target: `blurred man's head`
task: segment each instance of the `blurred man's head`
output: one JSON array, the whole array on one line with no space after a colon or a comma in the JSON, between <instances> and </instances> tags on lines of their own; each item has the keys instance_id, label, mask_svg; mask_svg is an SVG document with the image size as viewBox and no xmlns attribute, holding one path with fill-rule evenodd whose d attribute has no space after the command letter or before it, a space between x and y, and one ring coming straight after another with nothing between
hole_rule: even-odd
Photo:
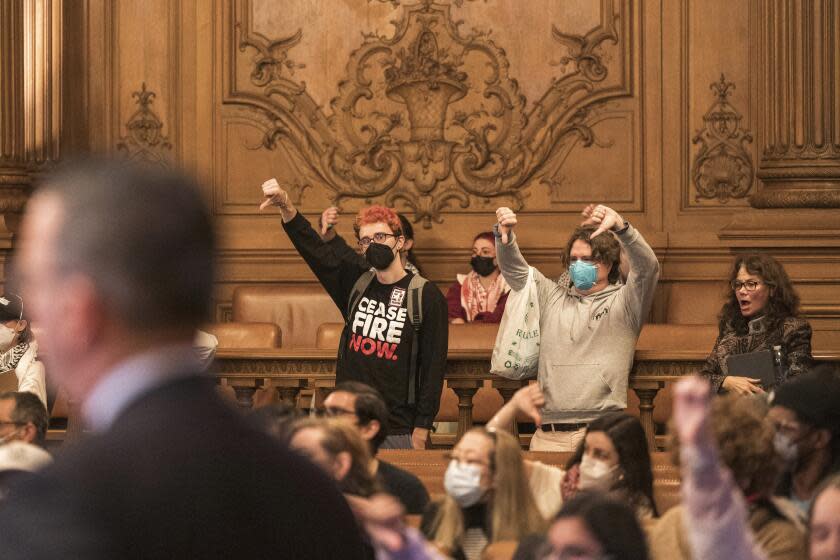
<instances>
[{"instance_id":1,"label":"blurred man's head","mask_svg":"<svg viewBox=\"0 0 840 560\"><path fill-rule=\"evenodd\" d=\"M324 405L328 415L341 419L346 419L358 428L361 435L370 444L371 452L374 456L387 436L388 428L388 412L386 404L377 390L370 386L359 382L344 382L337 385L324 401Z\"/></svg>"},{"instance_id":2,"label":"blurred man's head","mask_svg":"<svg viewBox=\"0 0 840 560\"><path fill-rule=\"evenodd\" d=\"M75 398L82 400L103 373L128 355L162 344L189 343L198 324L207 317L213 277L213 232L209 214L196 185L184 176L158 169L142 169L115 163L90 163L70 168L49 178L30 200L21 228L21 238L16 273L33 321L43 327L41 341L50 374Z\"/></svg>"},{"instance_id":3,"label":"blurred man's head","mask_svg":"<svg viewBox=\"0 0 840 560\"><path fill-rule=\"evenodd\" d=\"M17 392L13 391L0 394L0 444L17 441L43 446L49 421L45 406L37 396L29 392Z\"/></svg>"}]
</instances>

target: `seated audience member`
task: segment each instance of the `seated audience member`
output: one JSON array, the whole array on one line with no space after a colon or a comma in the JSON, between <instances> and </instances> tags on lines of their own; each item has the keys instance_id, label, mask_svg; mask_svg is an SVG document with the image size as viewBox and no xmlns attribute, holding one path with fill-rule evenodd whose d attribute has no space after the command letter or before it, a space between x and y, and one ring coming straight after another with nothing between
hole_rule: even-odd
<instances>
[{"instance_id":1,"label":"seated audience member","mask_svg":"<svg viewBox=\"0 0 840 560\"><path fill-rule=\"evenodd\" d=\"M483 550L488 544L500 541L518 540L526 535L544 530L545 522L535 503L526 481L520 445L512 436L504 432L473 428L464 434L455 446L444 477L446 496L442 502L432 504L422 519L421 529L428 539L445 554L453 558L471 560L480 558Z\"/></svg>"},{"instance_id":2,"label":"seated audience member","mask_svg":"<svg viewBox=\"0 0 840 560\"><path fill-rule=\"evenodd\" d=\"M337 234L334 227L338 222L338 207L331 207L324 210L319 220L319 232L322 240L331 247L337 256L357 262L362 265L366 264L363 254L351 248L341 236ZM396 214L400 221L405 242L399 253L401 264L406 271L415 274L422 274L421 270L414 252L415 240L413 226L403 213Z\"/></svg>"},{"instance_id":3,"label":"seated audience member","mask_svg":"<svg viewBox=\"0 0 840 560\"><path fill-rule=\"evenodd\" d=\"M807 370L811 365L811 328L808 322L799 316L799 298L786 272L780 263L769 255L759 254L738 256L733 263L729 279L731 291L719 314L719 337L699 374L710 379L714 392L732 392L743 395L764 392L759 380L748 372L728 371L727 358L732 355L764 351L781 352L781 363L776 374L776 385Z\"/></svg>"},{"instance_id":4,"label":"seated audience member","mask_svg":"<svg viewBox=\"0 0 840 560\"><path fill-rule=\"evenodd\" d=\"M808 533L808 539L809 559L814 560L840 560L840 475L835 474L824 481L816 492L810 514Z\"/></svg>"},{"instance_id":5,"label":"seated audience member","mask_svg":"<svg viewBox=\"0 0 840 560\"><path fill-rule=\"evenodd\" d=\"M37 342L33 340L29 321L23 313L23 299L17 294L5 294L0 299L0 367L0 374L14 371L18 381L18 391L27 391L36 395L46 407L47 402L45 372L44 366L37 358L38 346Z\"/></svg>"},{"instance_id":6,"label":"seated audience member","mask_svg":"<svg viewBox=\"0 0 840 560\"><path fill-rule=\"evenodd\" d=\"M773 395L768 417L776 428L775 443L777 452L785 462L784 473L776 494L789 499L801 509L803 515L807 514L816 489L822 480L833 473L840 471L840 377L827 365L823 365L779 387Z\"/></svg>"},{"instance_id":7,"label":"seated audience member","mask_svg":"<svg viewBox=\"0 0 840 560\"><path fill-rule=\"evenodd\" d=\"M530 445L531 451L575 451L584 436L586 425L605 412L624 410L627 405L627 386L637 340L652 302L659 272L656 255L640 234L614 210L601 204L584 210L590 212L584 226L576 228L566 243L563 260L568 269L572 285L550 279L529 265L522 255L513 229L519 220L511 208L503 207L496 210L497 223L495 227L497 257L502 273L512 290L523 290L530 275L538 286L541 340L538 379L547 399L542 411L543 422L534 433ZM626 253L630 269L626 284L620 280L619 259L620 252Z\"/></svg>"},{"instance_id":8,"label":"seated audience member","mask_svg":"<svg viewBox=\"0 0 840 560\"><path fill-rule=\"evenodd\" d=\"M258 408L251 413L250 417L258 427L284 444L287 444L291 429L295 420L301 418L302 412L294 404L284 400L282 400L276 403Z\"/></svg>"},{"instance_id":9,"label":"seated audience member","mask_svg":"<svg viewBox=\"0 0 840 560\"><path fill-rule=\"evenodd\" d=\"M291 425L288 435L289 447L307 458L334 479L342 493L365 497L369 497L382 490L379 484L369 468L370 454L367 445L353 427L344 422L334 419L310 418L302 418Z\"/></svg>"},{"instance_id":10,"label":"seated audience member","mask_svg":"<svg viewBox=\"0 0 840 560\"><path fill-rule=\"evenodd\" d=\"M338 419L346 419L358 430L363 439L368 442L371 454L370 472L375 475L385 492L398 498L408 514L422 514L428 505L429 495L421 481L413 474L376 457L379 447L386 437L388 429L388 412L384 400L374 388L359 382L344 382L337 385L324 401L324 406L327 414Z\"/></svg>"},{"instance_id":11,"label":"seated audience member","mask_svg":"<svg viewBox=\"0 0 840 560\"><path fill-rule=\"evenodd\" d=\"M402 524L403 508L396 500L386 494L380 493L382 489L368 467L371 459L368 447L356 428L346 422L333 418L306 418L293 423L289 436L289 446L309 459L335 480L339 488L344 494L360 525L366 530L369 541L368 556L372 558L378 552L378 558L389 558L392 553L397 558L412 558L416 559L433 558L434 554L428 553L426 543L418 533L409 530ZM383 531L389 536L382 536Z\"/></svg>"},{"instance_id":12,"label":"seated audience member","mask_svg":"<svg viewBox=\"0 0 840 560\"><path fill-rule=\"evenodd\" d=\"M48 428L49 416L41 400L32 393L25 391L20 392L7 392L0 394L0 444L17 441L33 444L43 447L45 443L46 433Z\"/></svg>"},{"instance_id":13,"label":"seated audience member","mask_svg":"<svg viewBox=\"0 0 840 560\"><path fill-rule=\"evenodd\" d=\"M455 283L450 286L446 297L448 305L448 315L450 323L459 324L476 322L491 323L500 323L510 288L500 272L496 258L495 237L493 232L487 231L479 234L474 238L470 263L472 270L466 274L457 274Z\"/></svg>"},{"instance_id":14,"label":"seated audience member","mask_svg":"<svg viewBox=\"0 0 840 560\"><path fill-rule=\"evenodd\" d=\"M36 471L52 463L52 458L47 451L35 445L21 441L14 441L0 446L0 501L4 498L8 490L11 481L23 473Z\"/></svg>"},{"instance_id":15,"label":"seated audience member","mask_svg":"<svg viewBox=\"0 0 840 560\"><path fill-rule=\"evenodd\" d=\"M788 504L770 499L779 470L779 459L773 447L774 430L757 409L754 402L732 396L711 401L708 382L694 376L680 382L674 388L675 399L673 421L678 438L673 445L680 462L683 500L682 504L668 510L652 529L650 542L652 557L664 559L760 558L792 560L804 558L806 553L804 533L796 518L787 514Z\"/></svg>"},{"instance_id":16,"label":"seated audience member","mask_svg":"<svg viewBox=\"0 0 840 560\"><path fill-rule=\"evenodd\" d=\"M573 496L577 490L602 490L633 507L640 519L651 518L657 514L653 494L653 479L649 452L643 428L637 418L622 412L611 412L603 415L589 424L584 439L568 463L565 470L536 461L526 461L526 470L534 497L543 515L550 518L559 510L564 500ZM489 428L502 429L510 426L520 411L527 414L540 424L540 408L545 400L536 382L519 390L488 423Z\"/></svg>"},{"instance_id":17,"label":"seated audience member","mask_svg":"<svg viewBox=\"0 0 840 560\"><path fill-rule=\"evenodd\" d=\"M587 492L579 494L564 504L549 528L546 536L530 537L521 543L513 560L599 559L647 560L648 552L644 533L633 510L623 503L597 492Z\"/></svg>"}]
</instances>

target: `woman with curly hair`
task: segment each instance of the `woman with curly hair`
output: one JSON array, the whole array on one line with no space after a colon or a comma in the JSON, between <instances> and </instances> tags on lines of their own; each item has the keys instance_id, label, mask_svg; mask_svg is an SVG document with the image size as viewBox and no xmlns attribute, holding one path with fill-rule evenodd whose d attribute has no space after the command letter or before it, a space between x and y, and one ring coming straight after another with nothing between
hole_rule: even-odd
<instances>
[{"instance_id":1,"label":"woman with curly hair","mask_svg":"<svg viewBox=\"0 0 840 560\"><path fill-rule=\"evenodd\" d=\"M780 357L781 363L776 375L776 385L807 370L811 365L811 328L808 322L799 316L799 298L786 272L780 263L769 255L755 254L738 256L734 261L729 280L730 290L728 298L719 315L719 334L714 347L700 373L711 382L713 390L717 392L731 392L744 395L764 392L759 380L742 371L729 371L728 358L733 355L764 351L769 351Z\"/></svg>"},{"instance_id":2,"label":"woman with curly hair","mask_svg":"<svg viewBox=\"0 0 840 560\"><path fill-rule=\"evenodd\" d=\"M806 557L805 534L794 507L786 500L773 498L772 494L782 463L774 448L775 430L754 400L731 396L710 400L708 383L694 376L676 385L672 433L677 434L672 446L675 463L681 466L683 503L665 513L649 533L652 559L729 558L765 558L769 560L798 560ZM746 519L747 531L737 525Z\"/></svg>"}]
</instances>

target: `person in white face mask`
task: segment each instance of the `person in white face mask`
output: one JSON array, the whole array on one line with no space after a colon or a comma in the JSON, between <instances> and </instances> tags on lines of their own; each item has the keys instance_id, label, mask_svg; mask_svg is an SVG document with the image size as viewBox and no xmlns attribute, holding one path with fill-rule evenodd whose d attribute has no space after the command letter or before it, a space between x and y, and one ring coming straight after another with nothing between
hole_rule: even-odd
<instances>
[{"instance_id":1,"label":"person in white face mask","mask_svg":"<svg viewBox=\"0 0 840 560\"><path fill-rule=\"evenodd\" d=\"M647 441L642 426L637 418L622 412L604 414L589 424L583 443L567 464L568 474L563 498L569 499L578 490L600 491L626 503L634 509L640 520L653 518L658 514L653 497L653 478Z\"/></svg>"},{"instance_id":2,"label":"person in white face mask","mask_svg":"<svg viewBox=\"0 0 840 560\"><path fill-rule=\"evenodd\" d=\"M840 472L840 377L826 364L784 384L775 391L767 417L776 429L774 444L776 451L785 463L784 474L775 494L789 499L799 508L803 515L807 515L816 490L822 480L834 473Z\"/></svg>"},{"instance_id":3,"label":"person in white face mask","mask_svg":"<svg viewBox=\"0 0 840 560\"><path fill-rule=\"evenodd\" d=\"M486 545L499 541L517 541L525 536L545 529L545 520L540 514L529 489L524 469L521 448L514 437L504 432L475 428L464 434L454 448L444 478L446 496L443 501L432 505L421 521L421 530L444 554L456 559L479 559Z\"/></svg>"},{"instance_id":4,"label":"person in white face mask","mask_svg":"<svg viewBox=\"0 0 840 560\"><path fill-rule=\"evenodd\" d=\"M23 314L23 299L16 294L4 294L0 299L0 379L9 378L14 374L18 391L27 391L36 395L46 407L47 403L45 372L43 364L37 359L38 344L32 338L29 322ZM9 379L13 385L15 380Z\"/></svg>"}]
</instances>

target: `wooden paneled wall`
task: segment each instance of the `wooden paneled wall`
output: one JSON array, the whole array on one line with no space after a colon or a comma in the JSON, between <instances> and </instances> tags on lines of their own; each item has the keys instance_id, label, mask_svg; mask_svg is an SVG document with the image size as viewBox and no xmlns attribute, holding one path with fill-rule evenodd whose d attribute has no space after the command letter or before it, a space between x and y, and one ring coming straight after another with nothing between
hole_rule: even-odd
<instances>
[{"instance_id":1,"label":"wooden paneled wall","mask_svg":"<svg viewBox=\"0 0 840 560\"><path fill-rule=\"evenodd\" d=\"M559 252L586 202L609 203L631 220L653 245L663 266L662 287L653 320L665 320L670 295L682 285L716 291L735 252L767 250L781 258L800 290L806 312L817 328L840 328L840 219L837 208L753 208L749 198L759 191L762 148L756 140L763 121L767 35L773 28L759 0L439 0L81 0L65 3L66 67L76 69L66 80L65 144L71 151L90 149L185 166L202 177L220 232L217 318L225 318L236 285L315 281L281 230L277 214L258 212L261 182L273 175L290 187L304 213L314 221L325 207L337 203L343 210L338 232L351 237L354 211L372 201L393 204L415 221L417 252L429 278L445 284L467 269L472 236L491 227L498 205L519 207L519 239L530 262L548 273L559 273ZM836 44L838 8L832 0L821 0L827 7L827 49ZM825 69L837 68L835 48ZM829 176L825 189L840 188Z\"/></svg>"}]
</instances>

